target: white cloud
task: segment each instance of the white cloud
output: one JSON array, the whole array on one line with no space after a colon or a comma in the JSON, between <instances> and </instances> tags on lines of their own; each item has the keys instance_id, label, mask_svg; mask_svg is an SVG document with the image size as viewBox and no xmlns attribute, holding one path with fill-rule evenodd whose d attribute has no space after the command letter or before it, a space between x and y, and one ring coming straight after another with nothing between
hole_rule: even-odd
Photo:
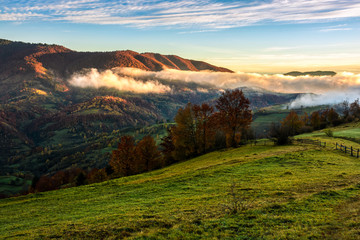
<instances>
[{"instance_id":1,"label":"white cloud","mask_svg":"<svg viewBox=\"0 0 360 240\"><path fill-rule=\"evenodd\" d=\"M74 86L81 87L85 88L86 87L98 88L103 87L115 88L121 91L126 91L138 93L155 93L159 94L168 92L172 91L170 87L163 85L156 81L144 81L135 80L134 78L125 76L123 77L116 74L112 71L108 70L100 72L96 69L91 69L83 73L79 73L75 74L70 78L69 83Z\"/></svg>"},{"instance_id":2,"label":"white cloud","mask_svg":"<svg viewBox=\"0 0 360 240\"><path fill-rule=\"evenodd\" d=\"M120 75L133 78L154 79L177 81L193 82L201 84L209 84L221 88L234 88L246 86L249 87L260 87L268 90L280 92L290 92L294 93L303 92L322 93L335 90L341 91L351 88L360 88L360 74L355 74L346 72L340 73L332 77L330 76L303 76L295 77L278 74L270 75L272 74L245 73L243 72L233 73L202 71L198 72L174 70L175 69L168 69L158 72L142 71L144 70L129 68L118 68L112 70Z\"/></svg>"},{"instance_id":3,"label":"white cloud","mask_svg":"<svg viewBox=\"0 0 360 240\"><path fill-rule=\"evenodd\" d=\"M359 98L360 92L360 88L351 88L344 91L335 91L333 90L319 95L309 94L302 95L290 103L289 106L291 108L300 108L301 106L305 107L309 106L328 105L338 104L346 100L347 101L351 103L352 102Z\"/></svg>"},{"instance_id":4,"label":"white cloud","mask_svg":"<svg viewBox=\"0 0 360 240\"><path fill-rule=\"evenodd\" d=\"M300 93L315 93L318 95L310 94L306 94L293 101L290 105L291 108L297 108L301 106L308 106L340 103L345 100L352 102L360 96L360 74L355 74L347 72L343 72L333 76L303 76L295 77L278 74L271 75L269 74L245 73L241 72L235 73L214 72L206 71L197 72L168 69L158 72L146 71L134 68L116 68L100 72L95 69L86 70L85 72L75 74L70 78L69 83L74 86L81 87L92 87L94 88L107 87L115 88L122 91L128 91L138 93L154 93L159 94L172 92L170 86L172 81L194 82L203 85L215 86L219 89L231 89L239 87L248 87L265 89L277 92ZM205 93L209 91L204 87L198 87L195 91ZM164 84L168 81L169 85ZM188 88L187 91L193 91Z\"/></svg>"},{"instance_id":5,"label":"white cloud","mask_svg":"<svg viewBox=\"0 0 360 240\"><path fill-rule=\"evenodd\" d=\"M354 17L360 17L360 2L349 0L338 1L332 0L300 0L286 1L282 0L262 1L254 1L247 3L243 3L235 1L200 0L161 1L157 0L153 1L142 0L102 1L94 0L72 1L65 0L61 1L11 1L7 0L0 9L0 20L15 21L29 21L33 19L49 20L54 21L64 21L80 23L128 25L141 28L158 26L189 27L197 26L197 28L210 29L218 29L252 25L258 23L265 21L282 22L307 22L335 20Z\"/></svg>"}]
</instances>

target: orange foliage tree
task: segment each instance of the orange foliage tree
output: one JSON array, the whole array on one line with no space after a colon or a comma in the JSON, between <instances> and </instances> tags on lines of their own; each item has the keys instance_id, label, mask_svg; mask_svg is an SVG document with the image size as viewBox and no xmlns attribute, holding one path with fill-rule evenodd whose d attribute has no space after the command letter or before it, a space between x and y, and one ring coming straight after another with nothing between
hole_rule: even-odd
<instances>
[{"instance_id":1,"label":"orange foliage tree","mask_svg":"<svg viewBox=\"0 0 360 240\"><path fill-rule=\"evenodd\" d=\"M194 115L197 128L196 129L196 137L198 145L198 153L204 153L206 152L213 147L214 140L215 134L215 122L213 116L212 118L213 111L214 113L214 108L205 103L204 103L200 106L198 105L194 105L193 108Z\"/></svg>"},{"instance_id":2,"label":"orange foliage tree","mask_svg":"<svg viewBox=\"0 0 360 240\"><path fill-rule=\"evenodd\" d=\"M318 111L316 111L312 113L310 119L311 126L315 129L315 130L320 129L321 123L321 119L320 115Z\"/></svg>"},{"instance_id":3,"label":"orange foliage tree","mask_svg":"<svg viewBox=\"0 0 360 240\"><path fill-rule=\"evenodd\" d=\"M250 109L250 103L241 90L236 89L232 91L226 90L219 98L216 102L216 107L219 111L217 115L218 117L218 122L223 129L226 135L227 141L227 146L237 147L240 140L240 135L243 130L249 128L252 121L252 113Z\"/></svg>"},{"instance_id":4,"label":"orange foliage tree","mask_svg":"<svg viewBox=\"0 0 360 240\"><path fill-rule=\"evenodd\" d=\"M194 155L198 150L198 142L196 136L197 124L195 120L195 115L193 109L192 103L188 103L185 108L180 108L177 113L175 117L176 126L171 129L173 138L173 143L175 147L175 159L181 160Z\"/></svg>"},{"instance_id":5,"label":"orange foliage tree","mask_svg":"<svg viewBox=\"0 0 360 240\"><path fill-rule=\"evenodd\" d=\"M360 118L360 103L358 98L357 100L356 100L352 103L350 105L350 111L353 117Z\"/></svg>"},{"instance_id":6,"label":"orange foliage tree","mask_svg":"<svg viewBox=\"0 0 360 240\"><path fill-rule=\"evenodd\" d=\"M141 172L148 171L161 167L161 155L158 149L155 141L153 137L148 135L149 136L145 136L142 140L137 143L135 152L137 167L138 172Z\"/></svg>"},{"instance_id":7,"label":"orange foliage tree","mask_svg":"<svg viewBox=\"0 0 360 240\"><path fill-rule=\"evenodd\" d=\"M281 121L282 126L288 129L290 135L292 136L300 132L301 129L304 125L304 123L300 118L296 112L292 110L282 122Z\"/></svg>"},{"instance_id":8,"label":"orange foliage tree","mask_svg":"<svg viewBox=\"0 0 360 240\"><path fill-rule=\"evenodd\" d=\"M129 136L125 136L121 137L120 142L117 149L113 150L111 159L109 163L110 165L113 169L115 173L120 175L123 176L128 176L136 173L135 168L135 142L133 137Z\"/></svg>"}]
</instances>

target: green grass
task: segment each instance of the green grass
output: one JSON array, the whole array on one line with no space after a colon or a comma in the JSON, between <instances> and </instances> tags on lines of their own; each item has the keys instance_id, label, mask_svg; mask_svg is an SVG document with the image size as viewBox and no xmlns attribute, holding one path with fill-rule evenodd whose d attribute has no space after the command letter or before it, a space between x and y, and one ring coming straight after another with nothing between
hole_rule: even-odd
<instances>
[{"instance_id":1,"label":"green grass","mask_svg":"<svg viewBox=\"0 0 360 240\"><path fill-rule=\"evenodd\" d=\"M315 131L311 133L302 134L295 137L296 138L315 138L320 140L321 139L329 141L329 139L331 139L331 142L335 144L335 142L353 145L359 145L355 143L360 143L360 122L356 122L358 123L351 123L345 124L335 127L330 128L333 132L334 137L335 138L328 138L325 133L325 129L323 130Z\"/></svg>"},{"instance_id":2,"label":"green grass","mask_svg":"<svg viewBox=\"0 0 360 240\"><path fill-rule=\"evenodd\" d=\"M333 149L332 145L335 140L325 136L321 138L329 142L326 149L311 145L273 146L246 146L236 149L214 152L152 172L91 185L0 200L0 232L4 239L43 239L58 238L69 239L100 238L113 239L121 238L142 239L289 239L322 239L326 238L341 239L355 239L359 237L360 218L358 212L360 204L360 160ZM229 209L234 200L229 194L233 185L234 197L240 200L242 208L235 214L230 214Z\"/></svg>"}]
</instances>

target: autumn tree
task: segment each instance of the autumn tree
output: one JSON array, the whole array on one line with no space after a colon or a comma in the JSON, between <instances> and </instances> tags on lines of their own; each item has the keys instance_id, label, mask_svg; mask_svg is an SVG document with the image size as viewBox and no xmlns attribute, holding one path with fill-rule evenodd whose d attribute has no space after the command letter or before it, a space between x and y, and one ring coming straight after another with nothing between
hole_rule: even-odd
<instances>
[{"instance_id":1,"label":"autumn tree","mask_svg":"<svg viewBox=\"0 0 360 240\"><path fill-rule=\"evenodd\" d=\"M114 170L115 173L123 176L127 176L131 175L135 173L134 165L135 159L134 160L135 148L135 142L133 137L131 136L125 136L121 137L120 142L117 149L113 150L110 162L109 163Z\"/></svg>"},{"instance_id":2,"label":"autumn tree","mask_svg":"<svg viewBox=\"0 0 360 240\"><path fill-rule=\"evenodd\" d=\"M304 123L300 118L296 112L292 110L287 116L281 123L281 125L285 128L283 129L288 129L289 133L291 136L295 135L300 132L301 128L303 127Z\"/></svg>"},{"instance_id":3,"label":"autumn tree","mask_svg":"<svg viewBox=\"0 0 360 240\"><path fill-rule=\"evenodd\" d=\"M340 118L338 113L333 109L335 108L330 108L327 114L327 121L332 125L338 125L339 123L339 118Z\"/></svg>"},{"instance_id":4,"label":"autumn tree","mask_svg":"<svg viewBox=\"0 0 360 240\"><path fill-rule=\"evenodd\" d=\"M199 145L197 141L196 134L196 130L197 128L192 103L188 103L185 108L180 108L177 113L175 117L176 126L171 129L173 137L173 143L175 147L175 159L180 160L185 159L191 156L194 156L197 151L198 151Z\"/></svg>"},{"instance_id":5,"label":"autumn tree","mask_svg":"<svg viewBox=\"0 0 360 240\"><path fill-rule=\"evenodd\" d=\"M351 113L353 117L358 118L360 118L360 106L359 99L356 100L352 103L350 105L350 113Z\"/></svg>"},{"instance_id":6,"label":"autumn tree","mask_svg":"<svg viewBox=\"0 0 360 240\"><path fill-rule=\"evenodd\" d=\"M320 115L318 111L316 111L312 113L310 119L311 126L315 129L315 130L320 129L321 121Z\"/></svg>"},{"instance_id":7,"label":"autumn tree","mask_svg":"<svg viewBox=\"0 0 360 240\"><path fill-rule=\"evenodd\" d=\"M224 131L226 135L227 141L227 146L237 147L241 136L239 136L242 130L249 128L252 121L252 114L250 108L250 103L241 90L236 89L232 91L228 90L222 93L222 94L216 102L216 107L219 111L217 115L220 126Z\"/></svg>"},{"instance_id":8,"label":"autumn tree","mask_svg":"<svg viewBox=\"0 0 360 240\"><path fill-rule=\"evenodd\" d=\"M214 126L215 122L213 118L212 119L212 114L214 110L214 108L205 103L204 102L201 106L197 105L193 105L193 109L196 125L196 136L197 140L196 141L198 144L198 153L204 153L208 151L209 149L213 147L214 140L215 134L215 130L216 130Z\"/></svg>"},{"instance_id":9,"label":"autumn tree","mask_svg":"<svg viewBox=\"0 0 360 240\"><path fill-rule=\"evenodd\" d=\"M87 179L88 183L96 183L106 181L108 178L107 173L105 168L101 169L93 168L87 175Z\"/></svg>"},{"instance_id":10,"label":"autumn tree","mask_svg":"<svg viewBox=\"0 0 360 240\"><path fill-rule=\"evenodd\" d=\"M55 189L52 182L51 177L44 175L45 176L41 176L38 180L35 187L35 192L41 192L53 190Z\"/></svg>"},{"instance_id":11,"label":"autumn tree","mask_svg":"<svg viewBox=\"0 0 360 240\"><path fill-rule=\"evenodd\" d=\"M135 152L137 167L139 172L149 171L157 168L161 166L161 156L156 144L155 139L154 141L153 137L148 135L144 137L141 141L137 143Z\"/></svg>"},{"instance_id":12,"label":"autumn tree","mask_svg":"<svg viewBox=\"0 0 360 240\"><path fill-rule=\"evenodd\" d=\"M344 100L341 104L343 111L343 118L346 122L349 118L350 114L350 109L349 102L346 100Z\"/></svg>"}]
</instances>

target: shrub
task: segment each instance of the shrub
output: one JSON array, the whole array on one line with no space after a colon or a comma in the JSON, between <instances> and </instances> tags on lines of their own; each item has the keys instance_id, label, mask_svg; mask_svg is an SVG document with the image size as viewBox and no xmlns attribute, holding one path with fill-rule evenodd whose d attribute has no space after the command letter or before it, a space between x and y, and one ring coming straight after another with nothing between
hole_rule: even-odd
<instances>
[{"instance_id":1,"label":"shrub","mask_svg":"<svg viewBox=\"0 0 360 240\"><path fill-rule=\"evenodd\" d=\"M226 212L230 214L235 214L240 213L245 211L251 207L254 201L254 199L250 199L239 193L238 188L239 188L237 184L233 182L230 186L227 194L228 196L227 203L223 205L222 205Z\"/></svg>"},{"instance_id":2,"label":"shrub","mask_svg":"<svg viewBox=\"0 0 360 240\"><path fill-rule=\"evenodd\" d=\"M329 129L325 129L327 130L324 130L325 134L329 137L333 137L334 135L333 136L333 131Z\"/></svg>"},{"instance_id":3,"label":"shrub","mask_svg":"<svg viewBox=\"0 0 360 240\"><path fill-rule=\"evenodd\" d=\"M285 126L277 125L274 123L272 123L269 133L269 138L274 141L277 145L283 145L290 144L291 142L289 129Z\"/></svg>"}]
</instances>

